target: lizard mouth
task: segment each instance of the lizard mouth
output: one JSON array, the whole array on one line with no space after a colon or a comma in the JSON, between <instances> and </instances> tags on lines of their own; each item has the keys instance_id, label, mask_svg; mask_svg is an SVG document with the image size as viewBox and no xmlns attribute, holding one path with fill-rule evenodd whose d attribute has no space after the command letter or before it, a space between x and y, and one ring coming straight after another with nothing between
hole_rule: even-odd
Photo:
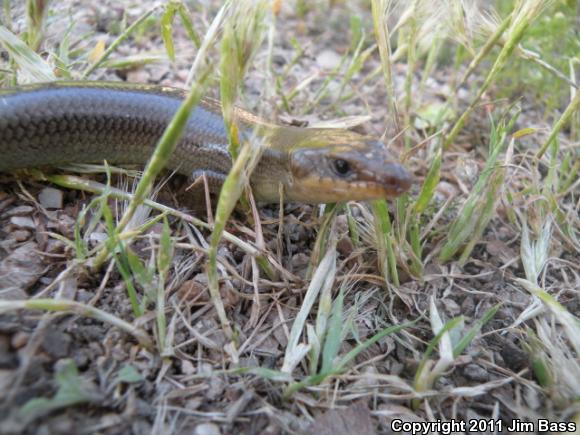
<instances>
[{"instance_id":1,"label":"lizard mouth","mask_svg":"<svg viewBox=\"0 0 580 435\"><path fill-rule=\"evenodd\" d=\"M383 180L343 180L330 177L318 177L316 176L304 177L298 180L295 179L287 194L289 200L310 203L321 203L355 201L362 201L384 199L393 199L408 191L412 184L412 178L408 171L401 166L403 170L398 176L385 176Z\"/></svg>"}]
</instances>

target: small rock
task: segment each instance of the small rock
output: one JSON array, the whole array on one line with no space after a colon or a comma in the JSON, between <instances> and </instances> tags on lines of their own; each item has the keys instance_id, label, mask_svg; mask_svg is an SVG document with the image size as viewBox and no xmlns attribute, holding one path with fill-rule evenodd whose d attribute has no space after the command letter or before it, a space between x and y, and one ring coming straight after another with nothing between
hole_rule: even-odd
<instances>
[{"instance_id":1,"label":"small rock","mask_svg":"<svg viewBox=\"0 0 580 435\"><path fill-rule=\"evenodd\" d=\"M210 401L214 401L221 397L226 387L225 381L221 378L215 376L211 376L207 381L208 388L204 392L206 399Z\"/></svg>"},{"instance_id":2,"label":"small rock","mask_svg":"<svg viewBox=\"0 0 580 435\"><path fill-rule=\"evenodd\" d=\"M26 215L30 215L34 210L33 206L29 206L23 205L25 206L19 206L12 208L2 215L2 217L22 216Z\"/></svg>"},{"instance_id":3,"label":"small rock","mask_svg":"<svg viewBox=\"0 0 580 435\"><path fill-rule=\"evenodd\" d=\"M348 223L348 218L346 214L343 214L336 217L335 222L336 228L339 233L345 233L349 230Z\"/></svg>"},{"instance_id":4,"label":"small rock","mask_svg":"<svg viewBox=\"0 0 580 435\"><path fill-rule=\"evenodd\" d=\"M497 239L489 241L486 245L486 249L489 255L498 259L503 263L507 263L517 257L515 250L502 241Z\"/></svg>"},{"instance_id":5,"label":"small rock","mask_svg":"<svg viewBox=\"0 0 580 435\"><path fill-rule=\"evenodd\" d=\"M13 197L10 197L6 198L1 198L0 201L0 212L2 212L10 206L10 205L14 203L16 199Z\"/></svg>"},{"instance_id":6,"label":"small rock","mask_svg":"<svg viewBox=\"0 0 580 435\"><path fill-rule=\"evenodd\" d=\"M168 71L167 66L163 65L161 66L152 66L149 68L150 80L154 83L158 83L168 75Z\"/></svg>"},{"instance_id":7,"label":"small rock","mask_svg":"<svg viewBox=\"0 0 580 435\"><path fill-rule=\"evenodd\" d=\"M519 348L516 344L512 342L507 339L503 340L503 345L500 351L500 354L504 360L506 367L513 371L519 371L526 367L528 367L530 362L528 354Z\"/></svg>"},{"instance_id":8,"label":"small rock","mask_svg":"<svg viewBox=\"0 0 580 435\"><path fill-rule=\"evenodd\" d=\"M90 355L88 351L85 349L76 349L73 354L73 358L75 366L80 370L85 369L89 364L90 359Z\"/></svg>"},{"instance_id":9,"label":"small rock","mask_svg":"<svg viewBox=\"0 0 580 435\"><path fill-rule=\"evenodd\" d=\"M334 51L330 50L322 50L316 58L316 62L319 67L324 70L332 70L339 66L341 61L341 56Z\"/></svg>"},{"instance_id":10,"label":"small rock","mask_svg":"<svg viewBox=\"0 0 580 435\"><path fill-rule=\"evenodd\" d=\"M108 237L106 233L100 232L92 232L89 236L89 241L93 244L98 244L103 242L107 240Z\"/></svg>"},{"instance_id":11,"label":"small rock","mask_svg":"<svg viewBox=\"0 0 580 435\"><path fill-rule=\"evenodd\" d=\"M479 174L479 168L478 164L475 159L461 156L457 161L455 167L455 173L462 182L467 185L470 186L474 184Z\"/></svg>"},{"instance_id":12,"label":"small rock","mask_svg":"<svg viewBox=\"0 0 580 435\"><path fill-rule=\"evenodd\" d=\"M250 368L255 368L260 367L260 363L256 357L255 356L252 356L248 357L240 358L239 366L241 367Z\"/></svg>"},{"instance_id":13,"label":"small rock","mask_svg":"<svg viewBox=\"0 0 580 435\"><path fill-rule=\"evenodd\" d=\"M190 361L186 360L181 360L181 372L186 375L192 375L196 373L196 369L195 367Z\"/></svg>"},{"instance_id":14,"label":"small rock","mask_svg":"<svg viewBox=\"0 0 580 435\"><path fill-rule=\"evenodd\" d=\"M442 300L442 302L445 308L446 313L453 317L457 316L461 313L461 309L459 305L455 301L451 299L446 298Z\"/></svg>"},{"instance_id":15,"label":"small rock","mask_svg":"<svg viewBox=\"0 0 580 435\"><path fill-rule=\"evenodd\" d=\"M150 78L150 76L149 72L143 69L139 69L137 70L129 71L127 74L127 81L131 82L142 83L148 83Z\"/></svg>"},{"instance_id":16,"label":"small rock","mask_svg":"<svg viewBox=\"0 0 580 435\"><path fill-rule=\"evenodd\" d=\"M458 189L452 184L445 181L440 181L437 186L436 189L436 193L441 196L442 196L441 200L445 200L446 199L457 196L458 192Z\"/></svg>"},{"instance_id":17,"label":"small rock","mask_svg":"<svg viewBox=\"0 0 580 435\"><path fill-rule=\"evenodd\" d=\"M31 234L28 230L16 230L11 232L11 238L17 242L22 242L27 240L30 238Z\"/></svg>"},{"instance_id":18,"label":"small rock","mask_svg":"<svg viewBox=\"0 0 580 435\"><path fill-rule=\"evenodd\" d=\"M468 379L472 381L479 382L485 382L489 381L489 374L487 370L480 366L472 363L465 366L464 371L464 376Z\"/></svg>"},{"instance_id":19,"label":"small rock","mask_svg":"<svg viewBox=\"0 0 580 435\"><path fill-rule=\"evenodd\" d=\"M67 334L58 330L53 329L49 329L45 335L42 344L42 346L45 352L54 358L63 358L69 355L70 347L72 342L72 338Z\"/></svg>"},{"instance_id":20,"label":"small rock","mask_svg":"<svg viewBox=\"0 0 580 435\"><path fill-rule=\"evenodd\" d=\"M474 313L475 309L475 302L473 297L471 296L467 296L461 305L461 312L467 315L471 315Z\"/></svg>"},{"instance_id":21,"label":"small rock","mask_svg":"<svg viewBox=\"0 0 580 435\"><path fill-rule=\"evenodd\" d=\"M212 423L204 423L197 426L196 427L194 431L194 435L222 435L218 426Z\"/></svg>"},{"instance_id":22,"label":"small rock","mask_svg":"<svg viewBox=\"0 0 580 435\"><path fill-rule=\"evenodd\" d=\"M49 209L62 209L63 205L63 191L50 187L46 187L39 192L38 198L40 203L44 208Z\"/></svg>"},{"instance_id":23,"label":"small rock","mask_svg":"<svg viewBox=\"0 0 580 435\"><path fill-rule=\"evenodd\" d=\"M19 349L23 347L27 344L29 340L30 334L22 331L18 331L12 336L11 341L12 348Z\"/></svg>"},{"instance_id":24,"label":"small rock","mask_svg":"<svg viewBox=\"0 0 580 435\"><path fill-rule=\"evenodd\" d=\"M349 236L344 236L338 241L337 246L337 250L342 256L347 257L353 252L354 248L352 241Z\"/></svg>"},{"instance_id":25,"label":"small rock","mask_svg":"<svg viewBox=\"0 0 580 435\"><path fill-rule=\"evenodd\" d=\"M65 250L67 246L63 241L51 238L47 242L45 246L45 252L51 254L62 254Z\"/></svg>"},{"instance_id":26,"label":"small rock","mask_svg":"<svg viewBox=\"0 0 580 435\"><path fill-rule=\"evenodd\" d=\"M203 399L199 397L194 397L186 400L184 405L184 409L193 410L199 409L202 405L204 405Z\"/></svg>"},{"instance_id":27,"label":"small rock","mask_svg":"<svg viewBox=\"0 0 580 435\"><path fill-rule=\"evenodd\" d=\"M330 409L321 415L317 416L307 432L309 434L332 435L341 435L354 434L363 435L376 433L369 409L365 403L361 401L350 405L346 408L340 409Z\"/></svg>"},{"instance_id":28,"label":"small rock","mask_svg":"<svg viewBox=\"0 0 580 435\"><path fill-rule=\"evenodd\" d=\"M177 295L178 299L182 301L193 302L208 302L210 298L207 285L201 284L194 279L185 281L177 291Z\"/></svg>"},{"instance_id":29,"label":"small rock","mask_svg":"<svg viewBox=\"0 0 580 435\"><path fill-rule=\"evenodd\" d=\"M88 303L94 296L94 294L84 289L80 289L77 293L77 301L81 303Z\"/></svg>"},{"instance_id":30,"label":"small rock","mask_svg":"<svg viewBox=\"0 0 580 435\"><path fill-rule=\"evenodd\" d=\"M31 229L35 229L36 225L34 221L31 217L25 216L14 216L10 218L10 223L16 227L19 228Z\"/></svg>"},{"instance_id":31,"label":"small rock","mask_svg":"<svg viewBox=\"0 0 580 435\"><path fill-rule=\"evenodd\" d=\"M186 82L187 79L189 74L189 69L181 69L177 71L176 75L177 81L182 82Z\"/></svg>"},{"instance_id":32,"label":"small rock","mask_svg":"<svg viewBox=\"0 0 580 435\"><path fill-rule=\"evenodd\" d=\"M304 274L305 274L308 265L310 260L308 256L306 254L302 253L298 253L293 256L291 260L292 270L299 275Z\"/></svg>"},{"instance_id":33,"label":"small rock","mask_svg":"<svg viewBox=\"0 0 580 435\"><path fill-rule=\"evenodd\" d=\"M34 284L42 275L45 269L42 258L37 251L38 245L33 242L28 242L15 250L0 263L0 288L6 288L13 287L25 290Z\"/></svg>"}]
</instances>

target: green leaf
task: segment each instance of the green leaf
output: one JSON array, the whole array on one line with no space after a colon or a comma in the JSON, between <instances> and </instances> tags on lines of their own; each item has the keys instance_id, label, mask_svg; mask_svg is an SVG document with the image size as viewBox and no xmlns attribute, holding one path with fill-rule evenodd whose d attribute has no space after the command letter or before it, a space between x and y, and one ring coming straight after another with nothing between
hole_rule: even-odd
<instances>
[{"instance_id":1,"label":"green leaf","mask_svg":"<svg viewBox=\"0 0 580 435\"><path fill-rule=\"evenodd\" d=\"M117 374L115 381L115 383L135 383L140 382L146 379L138 372L136 368L131 365L125 365Z\"/></svg>"},{"instance_id":2,"label":"green leaf","mask_svg":"<svg viewBox=\"0 0 580 435\"><path fill-rule=\"evenodd\" d=\"M430 201L440 180L440 172L442 157L442 149L440 145L432 162L428 173L418 198L415 204L415 211L418 213L423 213Z\"/></svg>"},{"instance_id":3,"label":"green leaf","mask_svg":"<svg viewBox=\"0 0 580 435\"><path fill-rule=\"evenodd\" d=\"M434 129L438 129L442 127L444 122L451 120L455 117L455 113L448 103L440 102L431 102L424 105L417 110L417 115L414 121L414 127L419 130Z\"/></svg>"},{"instance_id":4,"label":"green leaf","mask_svg":"<svg viewBox=\"0 0 580 435\"><path fill-rule=\"evenodd\" d=\"M324 373L331 371L335 359L339 352L342 336L343 312L343 305L344 297L343 288L341 287L339 294L334 302L331 316L324 344L322 356L322 368L321 372Z\"/></svg>"},{"instance_id":5,"label":"green leaf","mask_svg":"<svg viewBox=\"0 0 580 435\"><path fill-rule=\"evenodd\" d=\"M55 410L67 407L73 405L93 401L97 398L94 391L90 391L87 384L79 377L77 368L72 360L67 360L64 366L55 376L56 383L58 384L58 390L55 396L51 399L41 398L30 399L18 412L18 416L25 422L30 422Z\"/></svg>"},{"instance_id":6,"label":"green leaf","mask_svg":"<svg viewBox=\"0 0 580 435\"><path fill-rule=\"evenodd\" d=\"M146 292L151 290L152 285L154 277L154 273L151 269L147 268L141 259L129 248L125 248L122 256L127 260L126 262L130 269L131 273L133 277Z\"/></svg>"},{"instance_id":7,"label":"green leaf","mask_svg":"<svg viewBox=\"0 0 580 435\"><path fill-rule=\"evenodd\" d=\"M274 381L280 381L287 382L292 380L292 376L287 373L261 367L254 368L248 369L248 372L260 377Z\"/></svg>"},{"instance_id":8,"label":"green leaf","mask_svg":"<svg viewBox=\"0 0 580 435\"><path fill-rule=\"evenodd\" d=\"M358 345L344 356L337 365L337 370L342 370L347 363L354 359L357 355L371 346L383 338L389 335L410 327L416 324L419 319L410 322L406 322L399 325L394 325L386 328L382 330L377 333L372 337L364 342Z\"/></svg>"},{"instance_id":9,"label":"green leaf","mask_svg":"<svg viewBox=\"0 0 580 435\"><path fill-rule=\"evenodd\" d=\"M493 318L497 312L501 304L496 304L496 305L487 310L482 318L476 321L475 323L454 347L453 350L453 354L455 358L459 356L467 346L475 337L479 332L483 326Z\"/></svg>"}]
</instances>

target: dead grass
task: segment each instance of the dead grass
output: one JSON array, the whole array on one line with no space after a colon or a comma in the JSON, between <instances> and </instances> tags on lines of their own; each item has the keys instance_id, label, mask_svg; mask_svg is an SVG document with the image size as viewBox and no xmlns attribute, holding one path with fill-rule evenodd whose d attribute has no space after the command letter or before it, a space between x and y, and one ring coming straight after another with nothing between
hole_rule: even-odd
<instances>
[{"instance_id":1,"label":"dead grass","mask_svg":"<svg viewBox=\"0 0 580 435\"><path fill-rule=\"evenodd\" d=\"M100 1L88 8L66 0L28 1L27 8L5 1L0 41L6 52L0 74L3 85L61 77L110 79L192 86L184 117L203 92L220 88L225 107L236 103L271 120L342 125L368 120L356 129L380 137L401 155L417 177L415 189L392 203L268 207L256 206L250 197L233 211L259 149L253 144L238 144L233 117L227 115L233 153L240 156L215 213L186 213L168 186L151 191L168 149L142 177L112 168L100 168L101 175L71 176L33 173L29 180L2 174L0 189L0 387L5 393L0 408L0 431L204 433L390 433L394 419L410 422L491 419L505 426L486 426L482 432L502 432L514 418L536 423L540 419L580 423L580 337L579 192L577 59L570 55L569 71L560 71L537 46L540 61L529 59L529 30L544 25L566 5L542 1L515 2L499 16L475 2L445 2L372 0L371 7L361 2L272 2L236 2L186 5L181 2L148 10L136 1ZM496 100L503 80L514 80L514 62L524 60L558 90L564 85L570 90L555 112L527 93ZM178 118L166 145L180 135ZM46 180L60 187L47 193Z\"/></svg>"}]
</instances>

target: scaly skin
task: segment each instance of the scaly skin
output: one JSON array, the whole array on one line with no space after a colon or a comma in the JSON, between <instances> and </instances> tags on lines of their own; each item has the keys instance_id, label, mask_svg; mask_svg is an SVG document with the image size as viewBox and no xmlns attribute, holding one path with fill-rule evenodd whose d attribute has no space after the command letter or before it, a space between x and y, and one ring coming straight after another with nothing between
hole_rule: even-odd
<instances>
[{"instance_id":1,"label":"scaly skin","mask_svg":"<svg viewBox=\"0 0 580 435\"><path fill-rule=\"evenodd\" d=\"M23 168L71 163L101 163L105 160L117 164L143 164L147 162L164 130L179 106L185 91L160 86L99 82L56 82L0 90L0 172ZM251 183L256 199L262 202L278 202L281 183L286 199L293 202L320 203L393 198L408 190L412 182L411 174L389 154L381 142L347 130L335 129L311 129L270 124L241 109L236 109L242 139L249 139L254 134L260 137L265 149L251 177ZM228 141L219 103L206 98L193 111L183 134L168 164L169 168L190 176L207 175L216 191L232 166L228 149Z\"/></svg>"}]
</instances>

